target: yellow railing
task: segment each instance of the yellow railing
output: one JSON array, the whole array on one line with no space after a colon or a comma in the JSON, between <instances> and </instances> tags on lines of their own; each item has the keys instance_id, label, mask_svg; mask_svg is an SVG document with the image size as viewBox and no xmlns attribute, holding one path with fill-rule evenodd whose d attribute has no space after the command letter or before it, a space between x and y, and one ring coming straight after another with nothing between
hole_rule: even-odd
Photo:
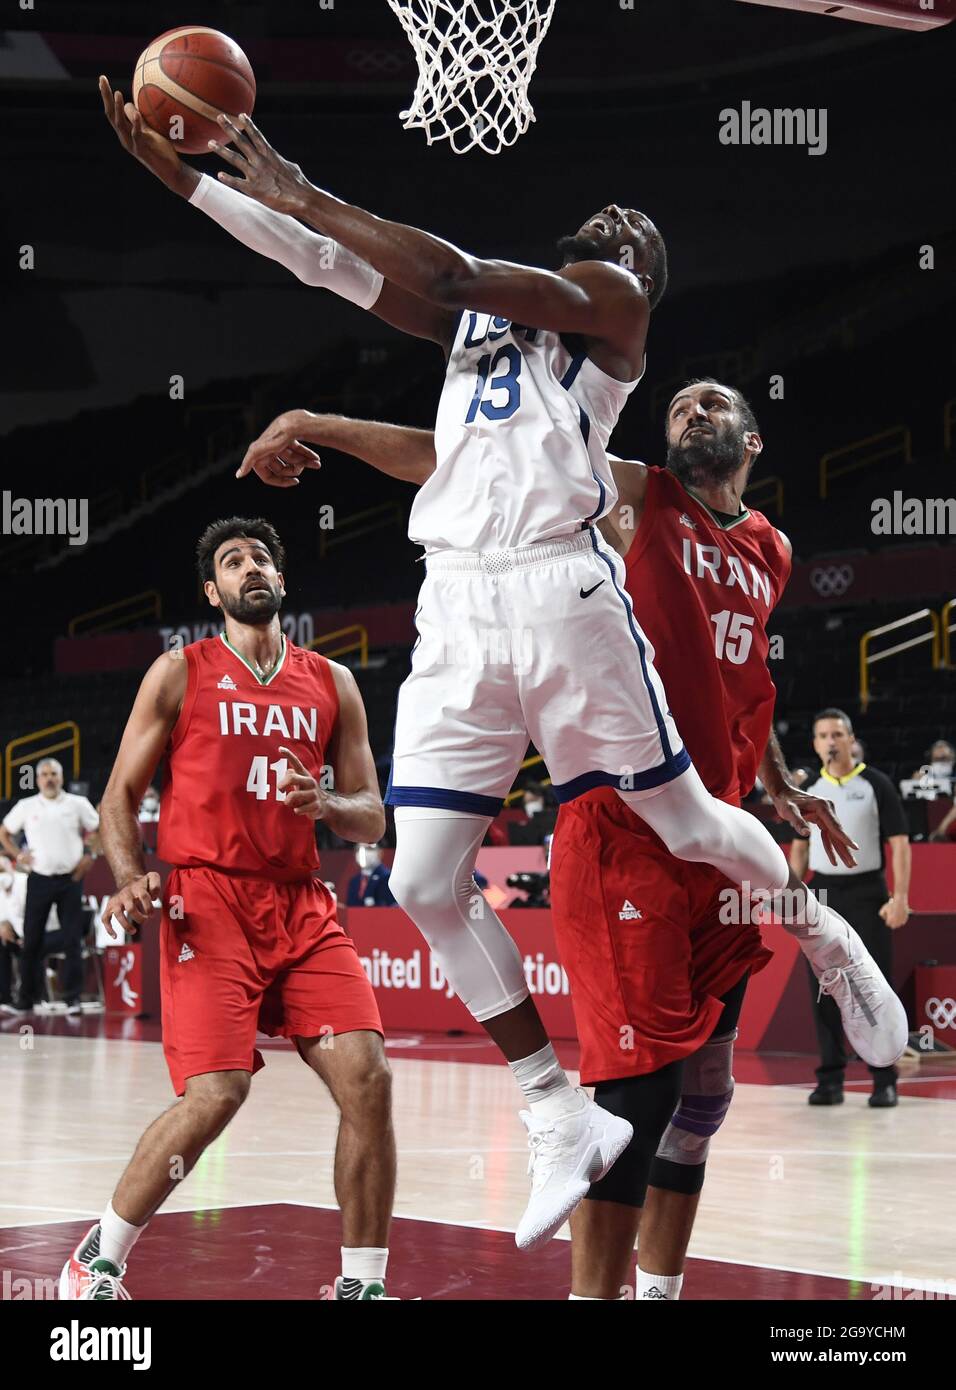
<instances>
[{"instance_id":1,"label":"yellow railing","mask_svg":"<svg viewBox=\"0 0 956 1390\"><path fill-rule=\"evenodd\" d=\"M859 656L860 702L862 711L866 712L871 696L869 670L870 666L910 649L928 642L932 643L931 652L932 669L937 669L940 664L940 618L932 609L924 608L895 621L865 632L860 641ZM871 655L869 651L869 644L873 639L927 618L930 623L930 630L919 635Z\"/></svg>"},{"instance_id":2,"label":"yellow railing","mask_svg":"<svg viewBox=\"0 0 956 1390\"><path fill-rule=\"evenodd\" d=\"M324 650L322 654L331 659L357 650L360 655L360 666L364 668L368 663L368 631L363 625L355 624L320 635L308 644L308 649L316 649L322 644L338 639L347 639L331 650ZM348 638L348 634L354 634L353 638Z\"/></svg>"},{"instance_id":3,"label":"yellow railing","mask_svg":"<svg viewBox=\"0 0 956 1390\"><path fill-rule=\"evenodd\" d=\"M942 654L941 665L945 668L952 668L951 635L956 629L956 624L953 620L953 614L956 609L956 598L948 600L941 610L940 619L942 643Z\"/></svg>"},{"instance_id":4,"label":"yellow railing","mask_svg":"<svg viewBox=\"0 0 956 1390\"><path fill-rule=\"evenodd\" d=\"M346 517L330 531L320 530L319 554L323 556L334 546L390 525L401 525L403 520L403 510L399 502L387 502L350 515Z\"/></svg>"},{"instance_id":5,"label":"yellow railing","mask_svg":"<svg viewBox=\"0 0 956 1390\"><path fill-rule=\"evenodd\" d=\"M943 437L944 451L948 453L952 450L954 435L954 427L956 427L956 396L945 403L943 410Z\"/></svg>"},{"instance_id":6,"label":"yellow railing","mask_svg":"<svg viewBox=\"0 0 956 1390\"><path fill-rule=\"evenodd\" d=\"M543 764L543 759L541 755L534 755L525 759L520 766L519 771L524 771L529 768L539 764ZM504 799L504 805L507 806L516 801L524 795L524 788L519 787L512 790ZM541 786L551 785L551 780L549 776L541 779Z\"/></svg>"},{"instance_id":7,"label":"yellow railing","mask_svg":"<svg viewBox=\"0 0 956 1390\"><path fill-rule=\"evenodd\" d=\"M760 505L760 499L753 498L752 494L759 493L761 489L769 489L769 494L766 500L761 501L764 507L772 505L778 517L783 515L784 507L784 484L782 478L776 475L770 475L756 481L748 486L744 491L754 505Z\"/></svg>"},{"instance_id":8,"label":"yellow railing","mask_svg":"<svg viewBox=\"0 0 956 1390\"><path fill-rule=\"evenodd\" d=\"M819 472L819 494L821 499L827 499L830 484L834 479L898 454L902 453L905 463L912 463L912 446L911 431L907 426L899 425L824 454L820 459ZM864 457L854 458L838 467L832 467L835 461L858 453L866 450Z\"/></svg>"},{"instance_id":9,"label":"yellow railing","mask_svg":"<svg viewBox=\"0 0 956 1390\"><path fill-rule=\"evenodd\" d=\"M90 635L107 631L127 623L150 617L160 619L162 615L162 602L160 592L153 590L148 590L128 597L78 615L71 619L68 625L68 636L73 637L79 635L77 629L88 620L104 618L109 614L115 615L88 628L83 635Z\"/></svg>"},{"instance_id":10,"label":"yellow railing","mask_svg":"<svg viewBox=\"0 0 956 1390\"><path fill-rule=\"evenodd\" d=\"M64 721L52 726L36 730L11 740L6 746L4 758L4 797L9 800L13 795L13 769L23 764L37 761L69 748L73 749L73 779L78 778L80 769L80 727L73 721ZM34 740L57 734L65 730L72 731L70 736L59 741L46 744L14 758L14 750Z\"/></svg>"}]
</instances>

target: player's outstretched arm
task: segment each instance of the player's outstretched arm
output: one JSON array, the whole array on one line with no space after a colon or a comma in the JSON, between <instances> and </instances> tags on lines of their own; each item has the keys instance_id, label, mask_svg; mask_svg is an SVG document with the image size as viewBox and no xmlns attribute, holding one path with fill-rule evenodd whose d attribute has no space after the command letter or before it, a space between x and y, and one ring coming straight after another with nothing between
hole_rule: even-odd
<instances>
[{"instance_id":1,"label":"player's outstretched arm","mask_svg":"<svg viewBox=\"0 0 956 1390\"><path fill-rule=\"evenodd\" d=\"M137 811L176 722L186 690L187 666L181 654L167 653L156 660L142 679L100 807L100 838L117 886L100 919L114 937L116 933L112 918L127 931L146 920L153 910L151 902L159 897L161 886L159 874L146 871Z\"/></svg>"},{"instance_id":2,"label":"player's outstretched arm","mask_svg":"<svg viewBox=\"0 0 956 1390\"><path fill-rule=\"evenodd\" d=\"M243 245L285 267L304 284L330 290L406 333L434 341L447 350L456 318L450 311L444 311L385 281L378 271L329 238L310 230L294 218L253 201L192 168L181 159L173 143L146 125L136 107L111 87L106 76L100 76L99 86L104 112L121 146L167 186L209 217Z\"/></svg>"},{"instance_id":3,"label":"player's outstretched arm","mask_svg":"<svg viewBox=\"0 0 956 1390\"><path fill-rule=\"evenodd\" d=\"M279 487L297 486L302 471L321 467L319 455L305 445L316 444L350 454L386 474L419 485L430 477L436 465L433 431L323 414L314 414L306 410L293 410L278 416L248 448L236 476L242 478L253 472L268 485Z\"/></svg>"},{"instance_id":4,"label":"player's outstretched arm","mask_svg":"<svg viewBox=\"0 0 956 1390\"><path fill-rule=\"evenodd\" d=\"M376 843L385 832L385 817L373 758L369 745L365 710L354 676L345 666L329 662L339 699L339 714L326 753L332 773L333 790L321 788L290 749L280 748L289 761L289 770L279 787L285 793L286 805L294 814L322 820L340 837L356 843Z\"/></svg>"},{"instance_id":5,"label":"player's outstretched arm","mask_svg":"<svg viewBox=\"0 0 956 1390\"><path fill-rule=\"evenodd\" d=\"M577 263L557 273L502 261L481 260L424 231L374 216L312 185L299 168L277 153L247 115L236 118L219 117L226 142L211 142L211 147L234 168L236 174L219 173L219 180L271 208L301 219L357 254L395 286L448 312L464 309L484 311L547 330L574 333L602 341L626 357L631 372L640 371L650 309L642 283L626 269L603 261Z\"/></svg>"}]
</instances>

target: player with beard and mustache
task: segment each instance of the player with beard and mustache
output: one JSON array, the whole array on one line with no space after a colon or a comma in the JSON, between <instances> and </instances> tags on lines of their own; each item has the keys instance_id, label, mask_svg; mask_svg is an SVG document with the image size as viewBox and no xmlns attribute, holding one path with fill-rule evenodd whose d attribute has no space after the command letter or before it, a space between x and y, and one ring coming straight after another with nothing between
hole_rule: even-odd
<instances>
[{"instance_id":1,"label":"player with beard and mustache","mask_svg":"<svg viewBox=\"0 0 956 1390\"><path fill-rule=\"evenodd\" d=\"M255 1047L256 1031L291 1038L303 1060L327 1086L341 1113L335 1160L335 1189L342 1211L342 1270L333 1295L336 1300L383 1300L395 1171L395 1148L390 1115L390 1079L376 1001L354 946L337 922L334 901L319 875L315 822L322 819L338 836L359 843L378 840L386 827L360 694L349 670L286 640L277 617L285 593L283 544L267 520L234 517L211 524L198 541L197 563L207 600L225 616L225 632L159 656L142 680L101 805L101 837L116 885L101 918L113 936L146 922L162 896L160 960L163 1048L177 1101L145 1131L102 1216L81 1241L60 1274L60 1299L121 1300L130 1297L122 1282L130 1253L152 1216L237 1112L263 1059ZM164 886L144 860L137 809L163 752L167 758L159 825L158 856L172 866Z\"/></svg>"},{"instance_id":2,"label":"player with beard and mustache","mask_svg":"<svg viewBox=\"0 0 956 1390\"><path fill-rule=\"evenodd\" d=\"M582 1048L581 1076L602 1106L626 1117L636 1131L631 1145L572 1217L575 1298L614 1298L625 1283L652 1162L654 1183L642 1225L637 1297L662 1300L677 1297L709 1142L726 1113L732 1089L732 1044L747 976L769 957L742 906L737 886L711 866L681 861L610 786L591 791L560 809L551 862L552 917L572 996ZM775 690L767 666L767 620L790 574L790 543L762 516L743 507L742 494L763 446L752 411L738 391L711 381L696 381L677 393L667 414L667 468L611 460L619 503L600 524L605 539L626 561L626 585L653 645L673 713L709 794L735 809L760 775L779 815L803 834L817 824L829 854L851 864L854 848L825 800L800 792L791 782L772 729ZM905 1012L848 923L821 904L791 873L786 897L773 904L842 1014L845 1028L860 1056L896 1059L908 1038ZM242 468L274 486L288 486L320 459L303 440L352 454L393 477L425 484L436 468L432 432L293 410L278 418L248 450ZM771 838L757 820L739 811L757 834Z\"/></svg>"},{"instance_id":3,"label":"player with beard and mustache","mask_svg":"<svg viewBox=\"0 0 956 1390\"><path fill-rule=\"evenodd\" d=\"M751 915L732 910L740 894L715 868L679 862L646 824L601 788L560 810L551 855L552 914L559 951L569 977L582 1051L581 1074L603 1106L629 1115L636 1138L607 1178L594 1185L572 1218L572 1299L616 1299L675 1300L680 1297L686 1253L702 1189L708 1148L731 1103L733 1043L748 978L770 959ZM763 445L753 411L739 390L705 379L688 382L668 405L665 469L614 461L619 500L605 535L626 559L628 589L654 647L672 711L700 775L711 794L737 807L760 777L779 816L803 836L818 825L830 860L852 865L855 846L834 817L832 805L793 786L773 729L775 689L768 667L767 618L783 592L791 569L791 544L765 517L743 505L743 495ZM862 1041L879 1013L894 1021L902 1050L906 1016L853 928L829 908L820 933L815 896L791 873L781 919L808 958L822 989L839 1003L847 1032ZM633 1287L627 1277L639 1230L638 1265Z\"/></svg>"}]
</instances>

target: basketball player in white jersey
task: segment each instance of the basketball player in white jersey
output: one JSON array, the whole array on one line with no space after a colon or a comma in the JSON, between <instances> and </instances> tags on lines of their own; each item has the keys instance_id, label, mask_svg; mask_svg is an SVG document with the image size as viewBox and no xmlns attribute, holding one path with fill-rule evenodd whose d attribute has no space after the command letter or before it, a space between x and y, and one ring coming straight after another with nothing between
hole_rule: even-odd
<instances>
[{"instance_id":1,"label":"basketball player in white jersey","mask_svg":"<svg viewBox=\"0 0 956 1390\"><path fill-rule=\"evenodd\" d=\"M666 285L666 253L661 235L645 215L610 205L560 244L564 264L558 272L476 258L420 230L383 220L321 191L273 150L248 117L222 118L224 142L211 145L237 172L199 179L102 78L103 106L121 142L159 177L247 244L280 261L309 283L325 285L406 331L441 344L448 362L435 431L437 467L412 506L409 534L427 553L411 673L400 691L388 801L395 807L397 849L389 887L425 936L459 995L506 1056L526 1099L533 1176L531 1200L515 1234L518 1245L529 1249L549 1238L628 1144L632 1127L570 1087L528 993L520 955L500 921L475 892L472 873L484 833L511 788L530 736L547 763L558 799L569 800L596 786L612 786L679 858L708 863L755 890L781 891L789 879L786 858L754 818L709 796L683 747L623 583L624 565L594 525L615 505L616 492L605 448L622 406L643 375L647 323ZM298 458L294 439L282 453L287 462Z\"/></svg>"}]
</instances>

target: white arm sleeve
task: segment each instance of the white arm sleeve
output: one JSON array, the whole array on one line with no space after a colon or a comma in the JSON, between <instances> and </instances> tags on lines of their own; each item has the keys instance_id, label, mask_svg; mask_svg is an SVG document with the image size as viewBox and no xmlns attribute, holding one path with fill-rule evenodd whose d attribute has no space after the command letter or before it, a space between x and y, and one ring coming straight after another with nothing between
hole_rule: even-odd
<instances>
[{"instance_id":1,"label":"white arm sleeve","mask_svg":"<svg viewBox=\"0 0 956 1390\"><path fill-rule=\"evenodd\" d=\"M189 200L244 245L284 266L305 284L325 288L365 309L371 308L379 297L384 277L367 263L336 242L309 229L292 217L272 210L207 175L202 175Z\"/></svg>"}]
</instances>

